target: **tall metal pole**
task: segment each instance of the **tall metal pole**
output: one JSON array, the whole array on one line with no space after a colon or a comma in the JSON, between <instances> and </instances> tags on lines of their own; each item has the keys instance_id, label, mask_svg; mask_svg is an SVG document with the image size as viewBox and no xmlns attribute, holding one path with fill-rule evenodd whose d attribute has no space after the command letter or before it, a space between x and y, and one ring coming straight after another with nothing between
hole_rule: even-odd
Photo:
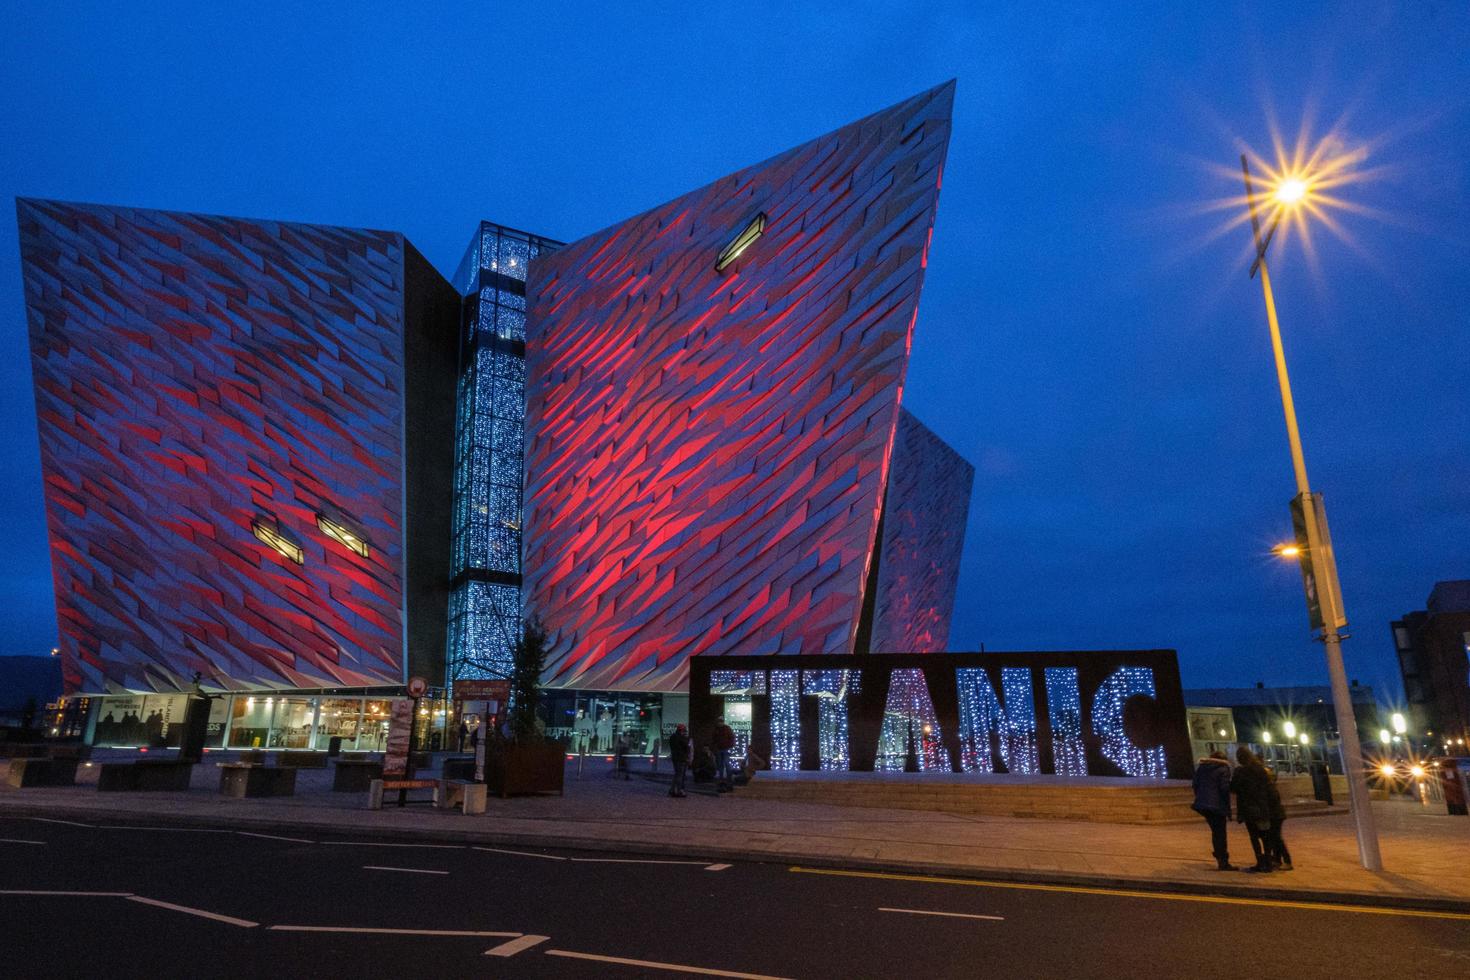
<instances>
[{"instance_id":1,"label":"tall metal pole","mask_svg":"<svg viewBox=\"0 0 1470 980\"><path fill-rule=\"evenodd\" d=\"M1328 586L1322 594L1309 600L1325 601L1323 639L1344 765L1362 866L1369 871L1383 870L1378 838L1369 799L1360 741L1341 649L1342 636L1338 623L1346 621L1338 591L1335 558L1320 526L1309 485L1272 288L1265 253L1275 229L1274 225L1262 241L1246 156L1241 159L1257 250L1254 268L1259 270L1298 494L1311 547L1306 557L1315 571L1315 582Z\"/></svg>"}]
</instances>

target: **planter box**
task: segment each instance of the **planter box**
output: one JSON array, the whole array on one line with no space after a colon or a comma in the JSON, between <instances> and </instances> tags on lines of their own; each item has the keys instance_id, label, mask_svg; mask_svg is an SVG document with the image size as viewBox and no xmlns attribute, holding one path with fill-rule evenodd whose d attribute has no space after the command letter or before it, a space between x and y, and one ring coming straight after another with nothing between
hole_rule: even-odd
<instances>
[{"instance_id":1,"label":"planter box","mask_svg":"<svg viewBox=\"0 0 1470 980\"><path fill-rule=\"evenodd\" d=\"M10 762L7 779L10 786L17 788L23 788L45 786L75 786L75 778L78 762L74 759L54 759L18 758Z\"/></svg>"},{"instance_id":2,"label":"planter box","mask_svg":"<svg viewBox=\"0 0 1470 980\"><path fill-rule=\"evenodd\" d=\"M495 749L487 753L485 768L485 781L490 791L502 797L548 792L564 793L565 757L560 744L549 742L542 744L517 744Z\"/></svg>"}]
</instances>

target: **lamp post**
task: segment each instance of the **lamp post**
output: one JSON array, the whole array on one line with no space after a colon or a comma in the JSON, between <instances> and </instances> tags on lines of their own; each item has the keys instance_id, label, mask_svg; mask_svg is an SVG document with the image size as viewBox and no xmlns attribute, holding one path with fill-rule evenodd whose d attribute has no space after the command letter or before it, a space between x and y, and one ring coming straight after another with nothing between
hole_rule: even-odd
<instances>
[{"instance_id":1,"label":"lamp post","mask_svg":"<svg viewBox=\"0 0 1470 980\"><path fill-rule=\"evenodd\" d=\"M1273 193L1277 211L1263 239L1248 162L1243 153L1241 161L1256 248L1251 277L1259 271L1298 495L1292 501L1293 522L1311 620L1324 645L1361 863L1367 871L1382 870L1381 856L1363 768L1362 752L1341 650L1341 631L1347 624L1321 498L1310 490L1274 299L1266 259L1267 250L1285 210L1302 205L1312 190L1307 179L1295 175L1279 181Z\"/></svg>"}]
</instances>

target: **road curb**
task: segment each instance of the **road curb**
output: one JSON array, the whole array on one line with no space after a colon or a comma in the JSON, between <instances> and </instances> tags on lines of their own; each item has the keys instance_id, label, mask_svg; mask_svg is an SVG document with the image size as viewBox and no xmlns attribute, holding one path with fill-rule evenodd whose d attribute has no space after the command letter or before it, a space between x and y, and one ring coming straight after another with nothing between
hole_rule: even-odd
<instances>
[{"instance_id":1,"label":"road curb","mask_svg":"<svg viewBox=\"0 0 1470 980\"><path fill-rule=\"evenodd\" d=\"M546 848L706 860L710 862L748 862L794 865L818 869L943 878L962 878L970 881L1157 893L1163 895L1193 895L1434 912L1470 914L1470 900L1279 887L1261 884L1208 883L1176 879L1134 878L1078 873L979 867L938 862L890 860L744 848L616 839L576 835L556 835L484 829L379 827L345 826L328 821L243 814L144 814L131 809L57 805L32 806L0 800L0 817L45 817L78 820L123 820L164 826L322 834L337 836L368 835L392 840Z\"/></svg>"}]
</instances>

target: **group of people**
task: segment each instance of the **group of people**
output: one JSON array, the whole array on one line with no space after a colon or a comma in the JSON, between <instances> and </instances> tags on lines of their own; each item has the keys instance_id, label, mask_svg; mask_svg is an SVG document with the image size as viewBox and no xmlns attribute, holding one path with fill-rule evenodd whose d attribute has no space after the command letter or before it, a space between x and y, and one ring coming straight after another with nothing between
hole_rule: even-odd
<instances>
[{"instance_id":1,"label":"group of people","mask_svg":"<svg viewBox=\"0 0 1470 980\"><path fill-rule=\"evenodd\" d=\"M1255 860L1254 865L1243 869L1253 874L1293 870L1291 856L1281 834L1286 814L1276 783L1276 773L1247 747L1239 746L1236 753L1237 764L1233 770L1225 754L1218 750L1198 763L1193 780L1195 798L1193 809L1204 817L1211 830L1214 856L1220 871L1238 870L1229 862L1227 826L1232 816L1246 826ZM1232 811L1232 793L1236 800Z\"/></svg>"},{"instance_id":2,"label":"group of people","mask_svg":"<svg viewBox=\"0 0 1470 980\"><path fill-rule=\"evenodd\" d=\"M744 757L738 763L731 760L736 741L734 732L722 716L717 721L709 745L699 751L697 762L694 745L686 725L678 724L669 739L670 758L673 766L673 776L669 792L670 797L685 797L687 774L692 767L695 771L696 781L711 777L716 783L717 794L730 792L739 784L747 783L767 763L749 746Z\"/></svg>"}]
</instances>

